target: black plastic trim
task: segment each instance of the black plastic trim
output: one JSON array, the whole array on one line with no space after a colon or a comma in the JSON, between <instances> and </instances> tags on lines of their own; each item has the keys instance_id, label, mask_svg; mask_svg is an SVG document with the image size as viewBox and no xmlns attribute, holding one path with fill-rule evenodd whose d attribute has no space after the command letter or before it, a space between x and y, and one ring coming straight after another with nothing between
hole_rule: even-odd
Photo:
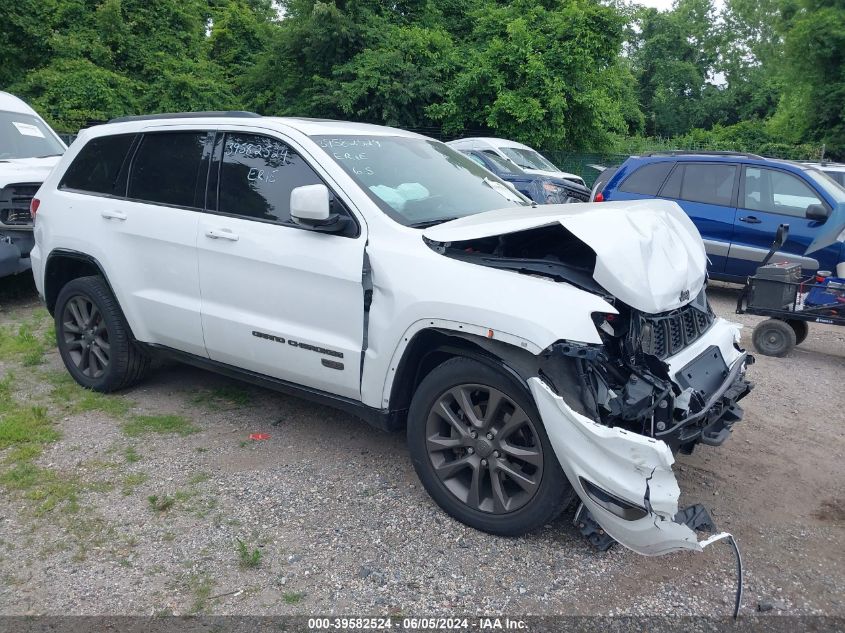
<instances>
[{"instance_id":1,"label":"black plastic trim","mask_svg":"<svg viewBox=\"0 0 845 633\"><path fill-rule=\"evenodd\" d=\"M142 115L134 115L118 117L110 119L107 123L117 123L139 121L171 119L210 118L223 118L227 117L238 118L262 118L262 115L249 111L235 110L237 111L205 111L174 113L165 113Z\"/></svg>"},{"instance_id":2,"label":"black plastic trim","mask_svg":"<svg viewBox=\"0 0 845 633\"><path fill-rule=\"evenodd\" d=\"M139 343L140 346L152 356L173 360L276 391L299 397L353 414L375 427L387 431L394 431L402 428L398 413L371 407L359 401L326 392L230 365L157 344Z\"/></svg>"}]
</instances>

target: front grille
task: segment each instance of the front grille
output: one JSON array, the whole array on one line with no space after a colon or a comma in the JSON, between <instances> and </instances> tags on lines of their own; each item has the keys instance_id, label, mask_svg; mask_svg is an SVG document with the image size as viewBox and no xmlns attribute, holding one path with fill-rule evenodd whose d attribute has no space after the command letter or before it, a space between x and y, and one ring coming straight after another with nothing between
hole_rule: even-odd
<instances>
[{"instance_id":1,"label":"front grille","mask_svg":"<svg viewBox=\"0 0 845 633\"><path fill-rule=\"evenodd\" d=\"M643 314L643 327L642 348L645 353L650 354L662 359L677 353L698 339L710 326L715 321L712 311L703 312L692 305L688 305L673 311L662 314L651 315Z\"/></svg>"},{"instance_id":2,"label":"front grille","mask_svg":"<svg viewBox=\"0 0 845 633\"><path fill-rule=\"evenodd\" d=\"M30 204L32 199L40 186L40 183L19 183L8 185L0 191L0 222L6 225L31 225Z\"/></svg>"}]
</instances>

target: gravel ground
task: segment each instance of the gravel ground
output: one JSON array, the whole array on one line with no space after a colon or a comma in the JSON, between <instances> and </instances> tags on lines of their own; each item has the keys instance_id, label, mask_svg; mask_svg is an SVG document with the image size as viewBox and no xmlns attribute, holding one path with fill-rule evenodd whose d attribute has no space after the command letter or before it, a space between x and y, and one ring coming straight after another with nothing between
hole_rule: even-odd
<instances>
[{"instance_id":1,"label":"gravel ground","mask_svg":"<svg viewBox=\"0 0 845 633\"><path fill-rule=\"evenodd\" d=\"M644 558L618 546L605 553L594 551L571 525L574 507L539 532L517 539L497 538L462 526L440 511L421 488L409 462L402 435L382 433L344 413L238 383L191 367L160 366L142 385L120 396L130 409L122 414L47 405L62 438L46 446L36 464L57 474L60 480L81 482L76 504L62 503L46 512L36 497L5 489L0 496L0 613L5 614L415 614L629 614L726 615L732 610L735 582L733 553L726 545L715 545L703 553ZM733 532L742 547L746 568L744 613L845 615L845 445L844 432L845 328L812 325L808 340L786 359L760 357L750 373L758 388L745 400L746 418L723 448L701 447L675 464L684 502L700 501L709 506L720 528ZM61 374L57 353L49 350L42 365L27 368L16 361L0 360L0 378L14 371L18 398L38 401L51 393L41 376ZM9 326L41 311L31 286L0 280L0 325ZM199 432L128 436L120 424L128 415L183 415ZM734 319L736 288L715 285L709 295L719 314ZM173 503L167 510L153 510L149 496ZM267 441L250 441L250 433L268 433ZM739 320L749 327L760 319L743 315ZM261 553L256 565L248 566L253 549ZM745 328L742 339L750 347L751 327Z\"/></svg>"}]
</instances>

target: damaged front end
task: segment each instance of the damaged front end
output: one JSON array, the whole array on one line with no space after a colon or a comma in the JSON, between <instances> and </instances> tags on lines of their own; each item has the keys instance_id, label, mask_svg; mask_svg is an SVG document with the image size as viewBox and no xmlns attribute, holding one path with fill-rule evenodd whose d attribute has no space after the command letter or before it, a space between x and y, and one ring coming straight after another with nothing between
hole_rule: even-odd
<instances>
[{"instance_id":1,"label":"damaged front end","mask_svg":"<svg viewBox=\"0 0 845 633\"><path fill-rule=\"evenodd\" d=\"M739 347L739 327L713 315L705 295L705 257L700 238L686 216L671 204L664 208L612 209L605 207L562 215L551 222L545 215L500 232L495 227L453 226L427 236L430 247L450 258L567 284L601 297L614 312L591 314L600 343L561 339L540 353L536 373L527 380L560 465L583 502L575 523L599 547L608 543L607 535L640 554L657 555L680 550L699 550L723 536L698 541L697 531L716 532L716 528L703 506L697 505L678 511L679 488L672 469L675 452L690 453L698 443L717 446L723 443L743 414L738 402L753 389L744 372L754 359Z\"/></svg>"},{"instance_id":2,"label":"damaged front end","mask_svg":"<svg viewBox=\"0 0 845 633\"><path fill-rule=\"evenodd\" d=\"M738 403L753 387L745 377L745 369L754 359L738 347L736 327L712 314L703 291L692 303L665 314L647 315L617 302L618 314L597 314L593 317L604 344L594 345L560 340L541 354L539 376L528 382L562 467L584 503L575 520L580 529L599 548L610 544L607 535L640 554L657 555L684 549L702 549L695 532L717 529L704 508L698 505L678 511L679 490L672 468L674 452L690 453L698 442L716 446L724 442L743 413Z\"/></svg>"},{"instance_id":3,"label":"damaged front end","mask_svg":"<svg viewBox=\"0 0 845 633\"><path fill-rule=\"evenodd\" d=\"M601 424L625 429L644 436L662 440L675 452L691 453L697 442L718 446L727 439L733 425L742 418L742 410L737 404L753 387L745 378L745 369L754 359L738 347L735 327L713 315L703 290L694 301L683 307L665 314L648 315L617 302L618 314L594 314L593 319L604 344L594 345L563 341L554 344L541 355L540 369L553 387L568 391L574 406L580 413Z\"/></svg>"}]
</instances>

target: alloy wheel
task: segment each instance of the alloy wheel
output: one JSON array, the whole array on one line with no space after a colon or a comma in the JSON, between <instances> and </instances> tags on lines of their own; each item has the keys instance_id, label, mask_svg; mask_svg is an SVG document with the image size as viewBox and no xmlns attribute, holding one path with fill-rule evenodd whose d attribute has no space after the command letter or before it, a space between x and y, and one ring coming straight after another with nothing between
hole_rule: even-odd
<instances>
[{"instance_id":1,"label":"alloy wheel","mask_svg":"<svg viewBox=\"0 0 845 633\"><path fill-rule=\"evenodd\" d=\"M89 297L78 295L71 298L65 305L62 316L62 336L70 359L84 376L91 378L100 378L106 371L110 361L110 348L108 331L102 314L96 304Z\"/></svg>"},{"instance_id":2,"label":"alloy wheel","mask_svg":"<svg viewBox=\"0 0 845 633\"><path fill-rule=\"evenodd\" d=\"M524 410L503 392L487 386L476 384L462 384L449 389L438 397L428 415L426 426L426 448L435 473L442 484L463 503L478 511L495 514L503 514L513 512L526 505L536 493L541 482L543 465L543 451L541 442L534 424Z\"/></svg>"}]
</instances>

